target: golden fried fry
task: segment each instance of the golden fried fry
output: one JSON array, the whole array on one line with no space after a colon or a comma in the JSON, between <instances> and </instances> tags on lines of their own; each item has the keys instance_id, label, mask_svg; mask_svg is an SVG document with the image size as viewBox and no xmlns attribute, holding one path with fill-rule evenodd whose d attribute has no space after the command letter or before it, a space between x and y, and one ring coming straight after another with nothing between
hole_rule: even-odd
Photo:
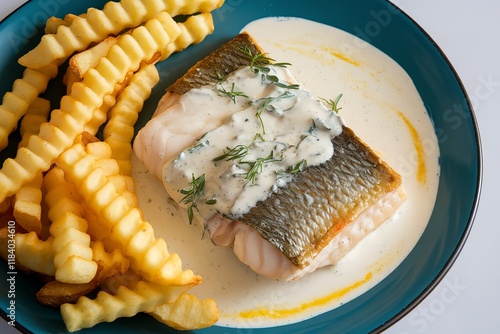
<instances>
[{"instance_id":1,"label":"golden fried fry","mask_svg":"<svg viewBox=\"0 0 500 334\"><path fill-rule=\"evenodd\" d=\"M26 113L22 119L20 124L20 128L21 140L18 145L18 147L23 147L27 146L28 142L30 136L38 134L42 123L47 122L49 113L51 109L50 105L50 101L43 98L37 98L28 108Z\"/></svg>"},{"instance_id":2,"label":"golden fried fry","mask_svg":"<svg viewBox=\"0 0 500 334\"><path fill-rule=\"evenodd\" d=\"M134 190L134 181L131 175L131 144L138 115L159 78L155 63L204 39L214 28L210 11L221 6L224 0L123 0L119 2L108 2L102 10L92 8L80 16L69 14L62 19L51 17L46 21L45 34L34 49L19 59L19 63L27 67L22 78L15 81L11 91L4 95L0 109L0 150L7 146L9 134L20 124L21 139L15 159L6 159L0 170L0 255L7 260L10 240L16 244L16 267L48 282L37 294L37 300L44 305L59 307L68 330L73 331L141 312L147 312L160 321L176 329L196 329L210 326L218 320L217 304L211 299L201 301L185 292L202 281L190 270L184 270L179 255L170 252L164 239L156 238L152 226L145 221ZM72 54L63 82L67 90L57 109L51 111L50 103L39 95L46 90L48 82L57 75L58 67ZM84 296L100 286L101 290L93 301ZM171 17L192 14L185 22L177 23ZM104 143L94 137L103 124ZM15 228L10 228L15 219Z\"/></svg>"},{"instance_id":3,"label":"golden fried fry","mask_svg":"<svg viewBox=\"0 0 500 334\"><path fill-rule=\"evenodd\" d=\"M58 18L53 16L48 18L46 22L45 28L44 30L45 34L54 34L56 33L58 28L63 25L65 26L69 26L77 15L73 14L69 14L65 15L64 19ZM82 14L81 17L85 17L85 14Z\"/></svg>"},{"instance_id":4,"label":"golden fried fry","mask_svg":"<svg viewBox=\"0 0 500 334\"><path fill-rule=\"evenodd\" d=\"M21 187L14 196L13 203L13 214L18 224L26 231L34 231L37 235L41 235L42 230L41 217L41 209L42 193L41 189L43 176L41 172L39 172L32 181Z\"/></svg>"},{"instance_id":5,"label":"golden fried fry","mask_svg":"<svg viewBox=\"0 0 500 334\"><path fill-rule=\"evenodd\" d=\"M213 19L211 13L208 12L191 16L183 23L179 23L179 27L181 28L181 35L163 51L159 61L165 60L167 58L173 53L182 51L190 45L199 43L205 39L205 37L212 33L214 29Z\"/></svg>"},{"instance_id":6,"label":"golden fried fry","mask_svg":"<svg viewBox=\"0 0 500 334\"><path fill-rule=\"evenodd\" d=\"M218 321L219 315L217 304L214 300L209 298L202 301L193 295L188 294L184 294L175 301L174 302L161 305L154 309L150 314L159 321L177 330L193 330L205 328L213 325Z\"/></svg>"},{"instance_id":7,"label":"golden fried fry","mask_svg":"<svg viewBox=\"0 0 500 334\"><path fill-rule=\"evenodd\" d=\"M91 238L91 240L95 241L99 240L100 241L105 239L109 237L110 231L108 227L100 222L95 212L86 206L84 206L84 219L88 222L88 227L87 232Z\"/></svg>"},{"instance_id":8,"label":"golden fried fry","mask_svg":"<svg viewBox=\"0 0 500 334\"><path fill-rule=\"evenodd\" d=\"M50 232L53 238L53 242L52 246L54 254L55 278L59 281L65 283L80 284L89 282L94 279L98 266L96 262L92 260L92 250L90 247L90 236L86 233L88 225L83 216L83 209L80 203L80 198L75 194L75 190L65 180L63 171L59 167L54 167L47 174L44 179L45 188L47 189L46 201L49 207L48 215L52 222L50 228Z\"/></svg>"},{"instance_id":9,"label":"golden fried fry","mask_svg":"<svg viewBox=\"0 0 500 334\"><path fill-rule=\"evenodd\" d=\"M94 290L99 286L99 282L94 280L87 283L77 284L65 283L55 280L47 283L36 293L36 298L41 304L52 307L59 307L63 304L77 302L78 298L87 294Z\"/></svg>"},{"instance_id":10,"label":"golden fried fry","mask_svg":"<svg viewBox=\"0 0 500 334\"><path fill-rule=\"evenodd\" d=\"M104 249L104 245L102 241L95 241L91 243L91 247L93 252L93 260L98 264L101 269L97 275L96 280L100 282L107 278L118 275L124 274L129 268L130 263L127 257L123 253L120 249L115 248L112 252L108 252Z\"/></svg>"},{"instance_id":11,"label":"golden fried fry","mask_svg":"<svg viewBox=\"0 0 500 334\"><path fill-rule=\"evenodd\" d=\"M16 266L17 263L26 268L35 272L50 276L55 276L55 268L53 263L54 255L52 248L53 239L51 237L46 240L40 240L35 232L30 232L25 234L20 233L16 233L14 238L16 246Z\"/></svg>"},{"instance_id":12,"label":"golden fried fry","mask_svg":"<svg viewBox=\"0 0 500 334\"><path fill-rule=\"evenodd\" d=\"M68 26L69 24L63 19L53 16L48 18L45 25L44 32L46 34L55 34L58 28L63 25Z\"/></svg>"},{"instance_id":13,"label":"golden fried fry","mask_svg":"<svg viewBox=\"0 0 500 334\"><path fill-rule=\"evenodd\" d=\"M145 279L163 284L171 284L180 285L200 283L201 277L194 275L191 270L182 270L182 264L178 254L169 254L165 240L160 238L156 239L150 224L144 221L142 213L139 208L129 206L126 199L118 193L113 183L108 181L104 171L96 166L94 157L86 152L84 146L80 143L76 143L72 148L67 150L58 158L56 163L65 171L67 177L77 188L84 198L87 204L97 215L99 221L106 223L111 233L109 237L113 243L120 246L122 250L131 260L131 267L139 272Z\"/></svg>"},{"instance_id":14,"label":"golden fried fry","mask_svg":"<svg viewBox=\"0 0 500 334\"><path fill-rule=\"evenodd\" d=\"M108 116L108 121L103 130L104 138L111 148L112 152L112 157L117 160L120 167L120 172L125 175L131 175L132 167L130 159L132 149L131 142L134 135L134 125L143 106L146 99L150 96L152 88L158 83L159 79L158 71L154 65L143 64L139 70L132 77L128 85L118 97L117 102L110 110Z\"/></svg>"},{"instance_id":15,"label":"golden fried fry","mask_svg":"<svg viewBox=\"0 0 500 334\"><path fill-rule=\"evenodd\" d=\"M7 92L3 97L2 103L0 106L0 150L4 149L8 144L8 137L10 133L16 129L18 122L25 114L32 103L37 99L39 95L47 89L48 82L56 76L58 71L58 64L52 64L37 70L27 69L23 72L23 77L14 81L11 92Z\"/></svg>"},{"instance_id":16,"label":"golden fried fry","mask_svg":"<svg viewBox=\"0 0 500 334\"><path fill-rule=\"evenodd\" d=\"M90 68L94 68L96 66L100 59L106 56L111 46L117 43L117 37L109 37L94 46L83 51L71 57L69 61L68 70L72 72L76 77L78 81L82 80L85 74Z\"/></svg>"},{"instance_id":17,"label":"golden fried fry","mask_svg":"<svg viewBox=\"0 0 500 334\"><path fill-rule=\"evenodd\" d=\"M158 17L147 22L144 26L134 29L130 35L126 35L116 44L111 48L106 57L101 59L94 69L89 70L85 75L83 81L73 84L71 95L66 95L61 99L60 108L52 111L50 122L41 124L39 135L31 136L27 147L18 149L15 159L7 159L0 171L0 201L13 194L24 184L32 180L38 171L46 171L55 160L66 148L70 147L76 137L83 132L83 126L92 119L92 112L101 106L104 97L112 92L116 84L124 80L127 73L138 69L142 61L151 59L162 50L174 39L180 34L180 28L167 13L162 13Z\"/></svg>"},{"instance_id":18,"label":"golden fried fry","mask_svg":"<svg viewBox=\"0 0 500 334\"><path fill-rule=\"evenodd\" d=\"M15 261L16 259L15 248L13 248L13 242L12 238L14 234L14 230L17 230L17 226L13 227L14 226L8 226L6 225L0 228L0 256L5 262L11 263L15 262L15 268L19 270L29 274L35 273L30 269L22 265L19 261ZM51 276L39 275L40 279L45 278ZM9 265L10 271L15 269Z\"/></svg>"},{"instance_id":19,"label":"golden fried fry","mask_svg":"<svg viewBox=\"0 0 500 334\"><path fill-rule=\"evenodd\" d=\"M73 332L85 328L91 327L101 322L110 322L120 317L129 317L141 312L150 312L160 305L174 301L187 290L191 287L190 285L182 286L165 286L141 280L134 283L129 286L121 285L117 288L116 293L112 294L105 291L100 291L97 295L96 299L92 300L86 297L79 297L77 304L63 304L61 307L61 313L64 321L69 332Z\"/></svg>"},{"instance_id":20,"label":"golden fried fry","mask_svg":"<svg viewBox=\"0 0 500 334\"><path fill-rule=\"evenodd\" d=\"M97 43L109 36L118 34L127 28L137 26L146 21L165 11L172 16L185 14L187 15L199 12L208 12L222 5L223 0L202 0L175 2L168 0L149 1L143 0L123 0L119 2L108 2L101 11L90 7L84 17L75 17L69 26L61 25L55 34L47 34L43 36L39 44L32 50L19 59L20 64L29 68L39 68L47 65L57 60L66 59L76 51L84 50L93 42Z\"/></svg>"},{"instance_id":21,"label":"golden fried fry","mask_svg":"<svg viewBox=\"0 0 500 334\"><path fill-rule=\"evenodd\" d=\"M0 202L0 216L8 212L11 208L12 203L12 199L13 198L9 197Z\"/></svg>"},{"instance_id":22,"label":"golden fried fry","mask_svg":"<svg viewBox=\"0 0 500 334\"><path fill-rule=\"evenodd\" d=\"M103 100L103 104L92 113L92 119L85 124L84 131L88 132L94 135L97 133L101 125L104 124L107 118L107 114L110 108L114 105L116 100L115 98L115 94L110 94L105 96Z\"/></svg>"}]
</instances>

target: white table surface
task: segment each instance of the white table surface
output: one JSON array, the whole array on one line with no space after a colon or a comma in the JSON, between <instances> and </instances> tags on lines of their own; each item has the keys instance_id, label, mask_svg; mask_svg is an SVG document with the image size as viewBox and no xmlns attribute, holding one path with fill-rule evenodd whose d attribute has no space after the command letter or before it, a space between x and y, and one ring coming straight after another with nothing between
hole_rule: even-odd
<instances>
[{"instance_id":1,"label":"white table surface","mask_svg":"<svg viewBox=\"0 0 500 334\"><path fill-rule=\"evenodd\" d=\"M442 281L430 295L408 315L385 332L389 334L432 333L500 333L500 317L498 303L500 296L499 284L500 280L499 258L500 252L500 225L497 217L496 206L500 204L500 177L494 177L495 173L500 170L500 157L496 148L500 139L500 0L481 0L477 1L465 0L392 0L430 34L447 56L462 80L468 93L473 101L482 139L483 155L483 183L481 199L474 225L464 249L451 269ZM1 20L26 0L2 0L0 11ZM0 333L16 333L7 323L0 320Z\"/></svg>"}]
</instances>

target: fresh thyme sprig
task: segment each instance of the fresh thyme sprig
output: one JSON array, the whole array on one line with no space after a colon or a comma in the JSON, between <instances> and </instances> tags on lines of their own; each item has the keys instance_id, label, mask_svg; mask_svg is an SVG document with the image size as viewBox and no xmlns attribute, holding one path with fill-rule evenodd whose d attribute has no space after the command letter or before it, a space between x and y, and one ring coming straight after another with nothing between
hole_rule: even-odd
<instances>
[{"instance_id":1,"label":"fresh thyme sprig","mask_svg":"<svg viewBox=\"0 0 500 334\"><path fill-rule=\"evenodd\" d=\"M228 161L233 160L242 159L248 154L248 150L249 146L243 145L240 144L231 149L227 147L228 151L226 153L226 151L221 155L213 159L213 161L219 161L224 160Z\"/></svg>"},{"instance_id":2,"label":"fresh thyme sprig","mask_svg":"<svg viewBox=\"0 0 500 334\"><path fill-rule=\"evenodd\" d=\"M263 130L262 131L264 135L265 133L265 128L264 123L261 116L262 112L268 108L273 102L278 102L282 99L284 98L288 98L294 96L289 90L286 91L280 95L275 97L271 96L267 97L257 100L257 102L263 101L263 103L258 107L255 115L259 120L261 124Z\"/></svg>"},{"instance_id":3,"label":"fresh thyme sprig","mask_svg":"<svg viewBox=\"0 0 500 334\"><path fill-rule=\"evenodd\" d=\"M223 160L227 161L236 160L240 160L236 163L250 165L250 168L248 172L244 174L245 176L245 180L254 183L256 179L257 175L261 173L263 169L263 164L276 161L281 161L283 158L275 158L273 150L268 156L263 158L259 157L252 161L245 161L243 160L247 155L250 148L256 141L258 139L265 141L261 133L257 133L254 138L252 142L248 145L238 145L231 149L229 148L221 155L213 159L214 162Z\"/></svg>"},{"instance_id":4,"label":"fresh thyme sprig","mask_svg":"<svg viewBox=\"0 0 500 334\"><path fill-rule=\"evenodd\" d=\"M216 85L217 87L217 91L220 93L227 95L233 102L234 103L236 103L236 98L239 97L249 98L249 96L248 96L243 92L235 90L235 84L233 81L231 88L231 90L229 91L224 88L220 82L219 81Z\"/></svg>"},{"instance_id":5,"label":"fresh thyme sprig","mask_svg":"<svg viewBox=\"0 0 500 334\"><path fill-rule=\"evenodd\" d=\"M326 102L329 108L333 111L337 113L343 108L339 107L339 102L343 95L344 94L339 94L334 100L330 99L329 100L322 98L320 99Z\"/></svg>"},{"instance_id":6,"label":"fresh thyme sprig","mask_svg":"<svg viewBox=\"0 0 500 334\"><path fill-rule=\"evenodd\" d=\"M191 181L188 187L178 190L181 194L186 195L179 202L188 205L188 215L189 223L191 224L194 216L194 212L195 208L198 211L197 203L201 197L205 194L205 173L198 177L195 177L193 172ZM205 204L209 205L213 205L216 203L216 199L210 199L205 201Z\"/></svg>"},{"instance_id":7,"label":"fresh thyme sprig","mask_svg":"<svg viewBox=\"0 0 500 334\"><path fill-rule=\"evenodd\" d=\"M270 74L271 70L269 66L281 67L286 68L287 66L291 66L291 63L283 62L275 62L275 60L261 53L255 55L248 46L246 46L241 48L242 52L250 59L250 63L249 67L251 71L255 74L261 73L263 81L267 80L273 83L279 87L287 89L298 89L300 85L296 84L287 84L280 82L278 77L274 75Z\"/></svg>"},{"instance_id":8,"label":"fresh thyme sprig","mask_svg":"<svg viewBox=\"0 0 500 334\"><path fill-rule=\"evenodd\" d=\"M269 155L267 157L261 158L260 157L253 161L241 161L241 163L250 165L250 170L246 173L245 178L246 181L251 181L252 184L254 184L256 179L257 175L261 173L263 169L263 164L282 160L282 158L275 158L274 155L274 151L271 151Z\"/></svg>"},{"instance_id":9,"label":"fresh thyme sprig","mask_svg":"<svg viewBox=\"0 0 500 334\"><path fill-rule=\"evenodd\" d=\"M307 161L304 159L301 160L301 161L285 170L280 170L276 172L278 175L287 174L293 174L291 175L297 174L301 172L305 169L307 165Z\"/></svg>"},{"instance_id":10,"label":"fresh thyme sprig","mask_svg":"<svg viewBox=\"0 0 500 334\"><path fill-rule=\"evenodd\" d=\"M223 160L229 161L233 160L237 160L239 159L241 163L241 161L248 153L249 148L254 144L257 139L259 139L264 142L265 140L262 135L261 133L256 133L252 142L248 145L238 145L233 148L226 147L227 151L225 149L224 154L223 154L211 160L215 162Z\"/></svg>"},{"instance_id":11,"label":"fresh thyme sprig","mask_svg":"<svg viewBox=\"0 0 500 334\"><path fill-rule=\"evenodd\" d=\"M299 84L287 84L280 82L278 77L274 75L265 75L265 78L276 85L277 86L281 88L288 89L299 89Z\"/></svg>"}]
</instances>

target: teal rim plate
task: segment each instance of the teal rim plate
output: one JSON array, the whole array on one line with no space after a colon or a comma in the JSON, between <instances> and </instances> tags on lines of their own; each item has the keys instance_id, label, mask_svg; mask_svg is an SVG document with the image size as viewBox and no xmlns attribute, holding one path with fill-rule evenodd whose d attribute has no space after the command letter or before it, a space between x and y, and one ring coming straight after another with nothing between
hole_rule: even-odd
<instances>
[{"instance_id":1,"label":"teal rim plate","mask_svg":"<svg viewBox=\"0 0 500 334\"><path fill-rule=\"evenodd\" d=\"M162 79L147 102L136 127L142 127L150 117L165 88L197 61L234 36L250 21L267 16L296 16L334 26L357 36L383 51L402 66L413 80L433 122L439 143L441 172L436 204L428 225L418 243L402 263L382 281L364 294L333 310L302 322L273 328L253 329L240 329L215 326L195 333L314 333L379 332L389 327L415 308L433 289L449 270L463 247L472 225L478 203L481 185L482 163L480 140L477 125L470 101L459 78L447 58L427 33L407 15L388 1L382 0L327 1L323 0L308 4L295 0L226 0L225 4L214 12L215 32L202 43L194 46L158 65ZM105 0L73 1L29 1L0 23L0 94L9 91L14 80L21 77L23 69L17 63L18 58L35 46L41 36L42 26L49 16L63 17L67 13L84 13L88 7L102 8ZM40 306L34 297L39 285L32 279L18 273L16 280L16 328L24 333L59 332L66 332L59 311ZM134 333L157 332L176 332L145 315L99 325L83 332L129 332ZM4 319L9 302L8 296L7 267L3 261L0 265L0 305ZM14 154L16 145L11 145L0 154L0 161Z\"/></svg>"}]
</instances>

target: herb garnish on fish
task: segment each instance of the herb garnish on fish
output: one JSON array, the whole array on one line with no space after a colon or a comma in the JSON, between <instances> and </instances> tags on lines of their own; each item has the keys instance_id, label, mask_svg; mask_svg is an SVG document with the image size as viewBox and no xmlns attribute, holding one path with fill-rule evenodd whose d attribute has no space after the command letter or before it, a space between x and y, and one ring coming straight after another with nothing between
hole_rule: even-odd
<instances>
[{"instance_id":1,"label":"herb garnish on fish","mask_svg":"<svg viewBox=\"0 0 500 334\"><path fill-rule=\"evenodd\" d=\"M211 160L214 161L214 162L224 160L228 161L240 159L240 163L243 158L248 154L248 149L254 144L257 139L261 139L261 141L265 141L265 140L260 133L257 133L252 141L249 145L238 145L231 149L231 148L227 147L228 152L224 151L224 154L221 155Z\"/></svg>"},{"instance_id":2,"label":"herb garnish on fish","mask_svg":"<svg viewBox=\"0 0 500 334\"><path fill-rule=\"evenodd\" d=\"M250 170L246 173L245 180L250 181L251 181L253 185L258 174L262 173L263 166L266 162L267 163L283 160L280 158L274 158L274 151L271 151L269 155L267 157L263 158L258 158L254 161L241 161L241 163L250 165L251 166Z\"/></svg>"},{"instance_id":3,"label":"herb garnish on fish","mask_svg":"<svg viewBox=\"0 0 500 334\"><path fill-rule=\"evenodd\" d=\"M257 109L256 115L260 122L262 127L262 131L264 135L265 133L265 128L264 123L261 116L262 112L269 109L272 103L277 102L284 98L289 98L294 96L294 94L287 90L288 91L286 91L280 95L275 97L271 96L257 100L256 102L258 102L263 101L263 102Z\"/></svg>"},{"instance_id":4,"label":"herb garnish on fish","mask_svg":"<svg viewBox=\"0 0 500 334\"><path fill-rule=\"evenodd\" d=\"M334 100L330 99L328 100L323 98L319 98L322 100L326 102L328 107L333 111L337 113L342 109L342 108L338 106L339 102L343 95L344 94L339 94Z\"/></svg>"},{"instance_id":5,"label":"herb garnish on fish","mask_svg":"<svg viewBox=\"0 0 500 334\"><path fill-rule=\"evenodd\" d=\"M276 171L276 174L280 175L285 174L293 174L291 175L297 174L301 172L305 169L307 165L307 161L304 159L301 160L301 161L285 170Z\"/></svg>"},{"instance_id":6,"label":"herb garnish on fish","mask_svg":"<svg viewBox=\"0 0 500 334\"><path fill-rule=\"evenodd\" d=\"M188 204L188 216L189 222L191 225L194 215L193 209L198 210L197 203L200 198L205 194L205 173L198 177L196 177L192 173L192 181L190 182L190 186L179 190L181 194L186 195L179 202L183 204ZM213 205L216 203L216 199L210 199L205 201L205 204L209 205Z\"/></svg>"},{"instance_id":7,"label":"herb garnish on fish","mask_svg":"<svg viewBox=\"0 0 500 334\"><path fill-rule=\"evenodd\" d=\"M265 54L261 53L254 55L250 49L246 46L241 48L241 50L246 56L250 58L250 69L253 73L257 74L261 73L262 77L262 81L268 80L273 83L279 87L289 89L298 89L300 85L296 84L287 84L280 82L278 77L274 75L270 74L271 70L269 66L283 67L285 68L291 65L291 63L284 62L280 62L276 63L272 58L266 56Z\"/></svg>"},{"instance_id":8,"label":"herb garnish on fish","mask_svg":"<svg viewBox=\"0 0 500 334\"><path fill-rule=\"evenodd\" d=\"M226 90L222 85L220 81L216 84L217 90L218 92L226 95L234 102L232 103L236 103L236 98L239 97L249 98L249 96L248 96L243 92L235 90L235 84L233 81L230 91Z\"/></svg>"},{"instance_id":9,"label":"herb garnish on fish","mask_svg":"<svg viewBox=\"0 0 500 334\"><path fill-rule=\"evenodd\" d=\"M250 181L254 184L257 175L261 173L263 168L263 165L270 162L281 161L281 158L274 158L274 152L272 151L268 156L263 158L259 157L252 161L243 161L247 154L249 149L256 141L258 139L265 141L261 134L257 133L254 138L252 142L248 145L243 145L241 144L237 145L233 148L228 147L226 151L221 155L211 160L215 162L223 160L228 161L235 160L239 160L237 164L246 164L251 166L248 172L244 174L245 176L245 180Z\"/></svg>"}]
</instances>

